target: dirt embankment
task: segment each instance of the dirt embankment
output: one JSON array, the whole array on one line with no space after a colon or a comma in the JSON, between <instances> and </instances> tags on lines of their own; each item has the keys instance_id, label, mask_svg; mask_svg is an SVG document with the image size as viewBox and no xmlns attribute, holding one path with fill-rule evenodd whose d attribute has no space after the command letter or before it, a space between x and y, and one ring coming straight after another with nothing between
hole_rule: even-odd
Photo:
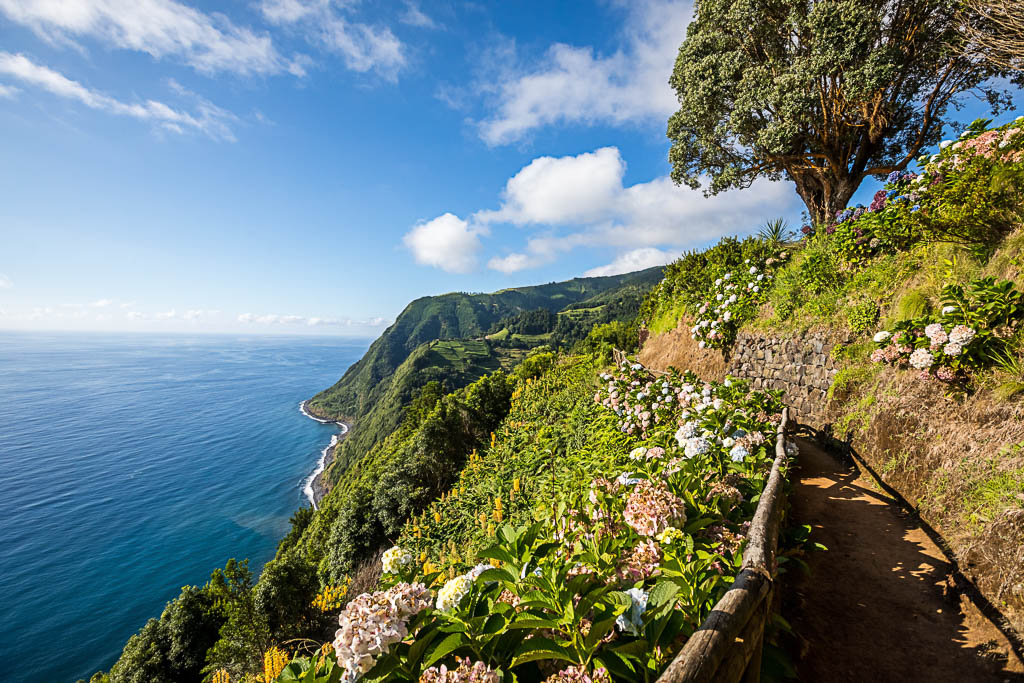
<instances>
[{"instance_id":1,"label":"dirt embankment","mask_svg":"<svg viewBox=\"0 0 1024 683\"><path fill-rule=\"evenodd\" d=\"M980 391L963 402L946 397L941 384L919 380L915 373L888 369L851 395L837 397L827 408L837 438L847 442L881 480L894 489L939 532L965 574L1018 633L1024 633L1024 405L1019 401L996 401L988 391Z\"/></svg>"},{"instance_id":2,"label":"dirt embankment","mask_svg":"<svg viewBox=\"0 0 1024 683\"><path fill-rule=\"evenodd\" d=\"M649 338L644 344L638 355L638 360L647 367L665 371L671 366L683 371L691 370L704 379L711 381L722 381L725 377L728 363L719 349L701 349L696 341L692 339L690 329L694 323L688 318L682 318L676 328L665 333Z\"/></svg>"}]
</instances>

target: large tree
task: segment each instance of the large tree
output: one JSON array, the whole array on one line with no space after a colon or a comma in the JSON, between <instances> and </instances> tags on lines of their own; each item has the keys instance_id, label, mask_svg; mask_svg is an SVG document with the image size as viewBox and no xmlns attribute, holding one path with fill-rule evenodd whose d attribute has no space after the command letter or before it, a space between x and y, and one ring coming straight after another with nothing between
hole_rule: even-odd
<instances>
[{"instance_id":1,"label":"large tree","mask_svg":"<svg viewBox=\"0 0 1024 683\"><path fill-rule=\"evenodd\" d=\"M959 3L954 0L698 0L670 81L677 92L681 108L668 121L673 180L697 188L706 178L708 194L748 186L759 177L792 179L814 222L826 222L845 206L865 177L903 169L924 147L938 142L951 107L958 104L958 97L972 91L997 110L1006 95L984 84L998 68L957 51Z\"/></svg>"}]
</instances>

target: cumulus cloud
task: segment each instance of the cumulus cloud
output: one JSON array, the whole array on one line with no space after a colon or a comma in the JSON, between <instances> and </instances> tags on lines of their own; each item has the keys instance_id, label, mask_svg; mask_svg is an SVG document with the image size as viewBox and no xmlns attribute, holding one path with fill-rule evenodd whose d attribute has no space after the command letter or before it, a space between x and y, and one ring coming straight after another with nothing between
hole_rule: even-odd
<instances>
[{"instance_id":1,"label":"cumulus cloud","mask_svg":"<svg viewBox=\"0 0 1024 683\"><path fill-rule=\"evenodd\" d=\"M287 72L297 75L304 74L301 58L286 58L279 53L269 34L234 25L222 14L210 15L172 0L76 0L72 2L56 2L52 0L0 0L0 12L13 22L29 27L41 37L53 43L72 43L75 39L88 37L122 49L144 52L157 59L174 58L204 73L229 72L244 75L260 75Z\"/></svg>"},{"instance_id":2,"label":"cumulus cloud","mask_svg":"<svg viewBox=\"0 0 1024 683\"><path fill-rule=\"evenodd\" d=\"M660 125L677 107L675 95L668 84L678 49L692 15L692 2L688 0L648 0L629 4L621 38L622 48L611 54L600 54L591 47L557 43L550 46L539 63L502 69L488 78L497 80L497 85L491 88L493 113L478 123L480 137L491 146L516 142L539 127L561 123L614 124L656 122Z\"/></svg>"},{"instance_id":3,"label":"cumulus cloud","mask_svg":"<svg viewBox=\"0 0 1024 683\"><path fill-rule=\"evenodd\" d=\"M787 185L759 179L750 188L705 197L701 191L676 186L667 175L629 186L623 184L626 165L616 147L605 147L589 153L558 158L541 157L532 161L506 183L499 209L478 211L469 220L484 227L498 222L539 229L528 237L523 250L491 258L487 265L506 274L551 263L562 254L580 247L613 247L622 250L614 262L600 268L606 274L633 263L638 269L668 261L667 254L704 244L725 235L750 231L770 216L792 212L798 205L796 196Z\"/></svg>"},{"instance_id":4,"label":"cumulus cloud","mask_svg":"<svg viewBox=\"0 0 1024 683\"><path fill-rule=\"evenodd\" d=\"M354 21L343 14L344 4L340 10L328 0L262 0L259 6L264 18L271 23L289 28L302 34L309 43L339 55L349 69L359 72L374 71L387 80L396 80L398 71L406 64L405 47L388 27L371 25Z\"/></svg>"},{"instance_id":5,"label":"cumulus cloud","mask_svg":"<svg viewBox=\"0 0 1024 683\"><path fill-rule=\"evenodd\" d=\"M104 308L108 307L114 303L111 299L100 299L91 303L90 306L96 308Z\"/></svg>"},{"instance_id":6,"label":"cumulus cloud","mask_svg":"<svg viewBox=\"0 0 1024 683\"><path fill-rule=\"evenodd\" d=\"M9 85L0 84L0 98L6 98L10 99L15 97L15 96L19 91L19 89Z\"/></svg>"},{"instance_id":7,"label":"cumulus cloud","mask_svg":"<svg viewBox=\"0 0 1024 683\"><path fill-rule=\"evenodd\" d=\"M175 109L160 101L150 100L139 103L127 103L87 87L45 66L37 64L22 54L13 54L0 51L0 73L19 80L24 84L38 87L60 97L77 101L92 109L150 122L164 130L180 133L190 130L202 133L214 139L230 141L236 140L229 125L238 119L234 115L201 98L194 113Z\"/></svg>"},{"instance_id":8,"label":"cumulus cloud","mask_svg":"<svg viewBox=\"0 0 1024 683\"><path fill-rule=\"evenodd\" d=\"M6 275L0 273L0 289L10 289L14 287L12 280Z\"/></svg>"},{"instance_id":9,"label":"cumulus cloud","mask_svg":"<svg viewBox=\"0 0 1024 683\"><path fill-rule=\"evenodd\" d=\"M626 167L616 147L605 147L592 152L557 158L546 156L536 158L506 182L501 209L491 211L479 211L474 218L483 223L506 222L518 225L535 224L577 224L592 223L606 218L613 202L622 191L622 180Z\"/></svg>"},{"instance_id":10,"label":"cumulus cloud","mask_svg":"<svg viewBox=\"0 0 1024 683\"><path fill-rule=\"evenodd\" d=\"M402 238L405 246L411 250L417 263L434 266L453 273L467 273L476 266L478 254L482 248L480 237L489 233L485 226L473 225L451 213L446 213L431 220L419 223Z\"/></svg>"},{"instance_id":11,"label":"cumulus cloud","mask_svg":"<svg viewBox=\"0 0 1024 683\"><path fill-rule=\"evenodd\" d=\"M632 272L666 264L678 257L678 252L663 250L651 247L645 247L626 252L618 256L609 264L593 268L585 272L585 276L591 277L615 275Z\"/></svg>"}]
</instances>

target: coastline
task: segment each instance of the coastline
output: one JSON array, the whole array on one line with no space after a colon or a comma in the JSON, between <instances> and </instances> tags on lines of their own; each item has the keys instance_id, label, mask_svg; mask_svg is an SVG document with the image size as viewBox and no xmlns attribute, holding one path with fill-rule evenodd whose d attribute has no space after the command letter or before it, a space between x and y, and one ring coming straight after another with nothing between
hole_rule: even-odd
<instances>
[{"instance_id":1,"label":"coastline","mask_svg":"<svg viewBox=\"0 0 1024 683\"><path fill-rule=\"evenodd\" d=\"M299 408L303 415L322 424L335 424L340 428L340 432L332 436L331 442L322 450L321 455L314 470L305 480L303 486L303 492L312 505L314 509L318 508L319 503L328 492L322 480L327 467L333 462L336 448L350 431L350 424L342 420L336 421L324 419L314 415L307 409L308 399L299 403Z\"/></svg>"}]
</instances>

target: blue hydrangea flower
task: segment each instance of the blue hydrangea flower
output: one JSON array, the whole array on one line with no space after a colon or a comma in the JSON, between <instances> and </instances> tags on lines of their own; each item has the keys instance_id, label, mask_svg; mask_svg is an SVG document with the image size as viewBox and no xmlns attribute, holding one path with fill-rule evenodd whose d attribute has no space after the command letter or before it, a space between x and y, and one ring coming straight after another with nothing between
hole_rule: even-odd
<instances>
[{"instance_id":1,"label":"blue hydrangea flower","mask_svg":"<svg viewBox=\"0 0 1024 683\"><path fill-rule=\"evenodd\" d=\"M911 213L917 212L921 209L920 205L914 205L910 210Z\"/></svg>"}]
</instances>

